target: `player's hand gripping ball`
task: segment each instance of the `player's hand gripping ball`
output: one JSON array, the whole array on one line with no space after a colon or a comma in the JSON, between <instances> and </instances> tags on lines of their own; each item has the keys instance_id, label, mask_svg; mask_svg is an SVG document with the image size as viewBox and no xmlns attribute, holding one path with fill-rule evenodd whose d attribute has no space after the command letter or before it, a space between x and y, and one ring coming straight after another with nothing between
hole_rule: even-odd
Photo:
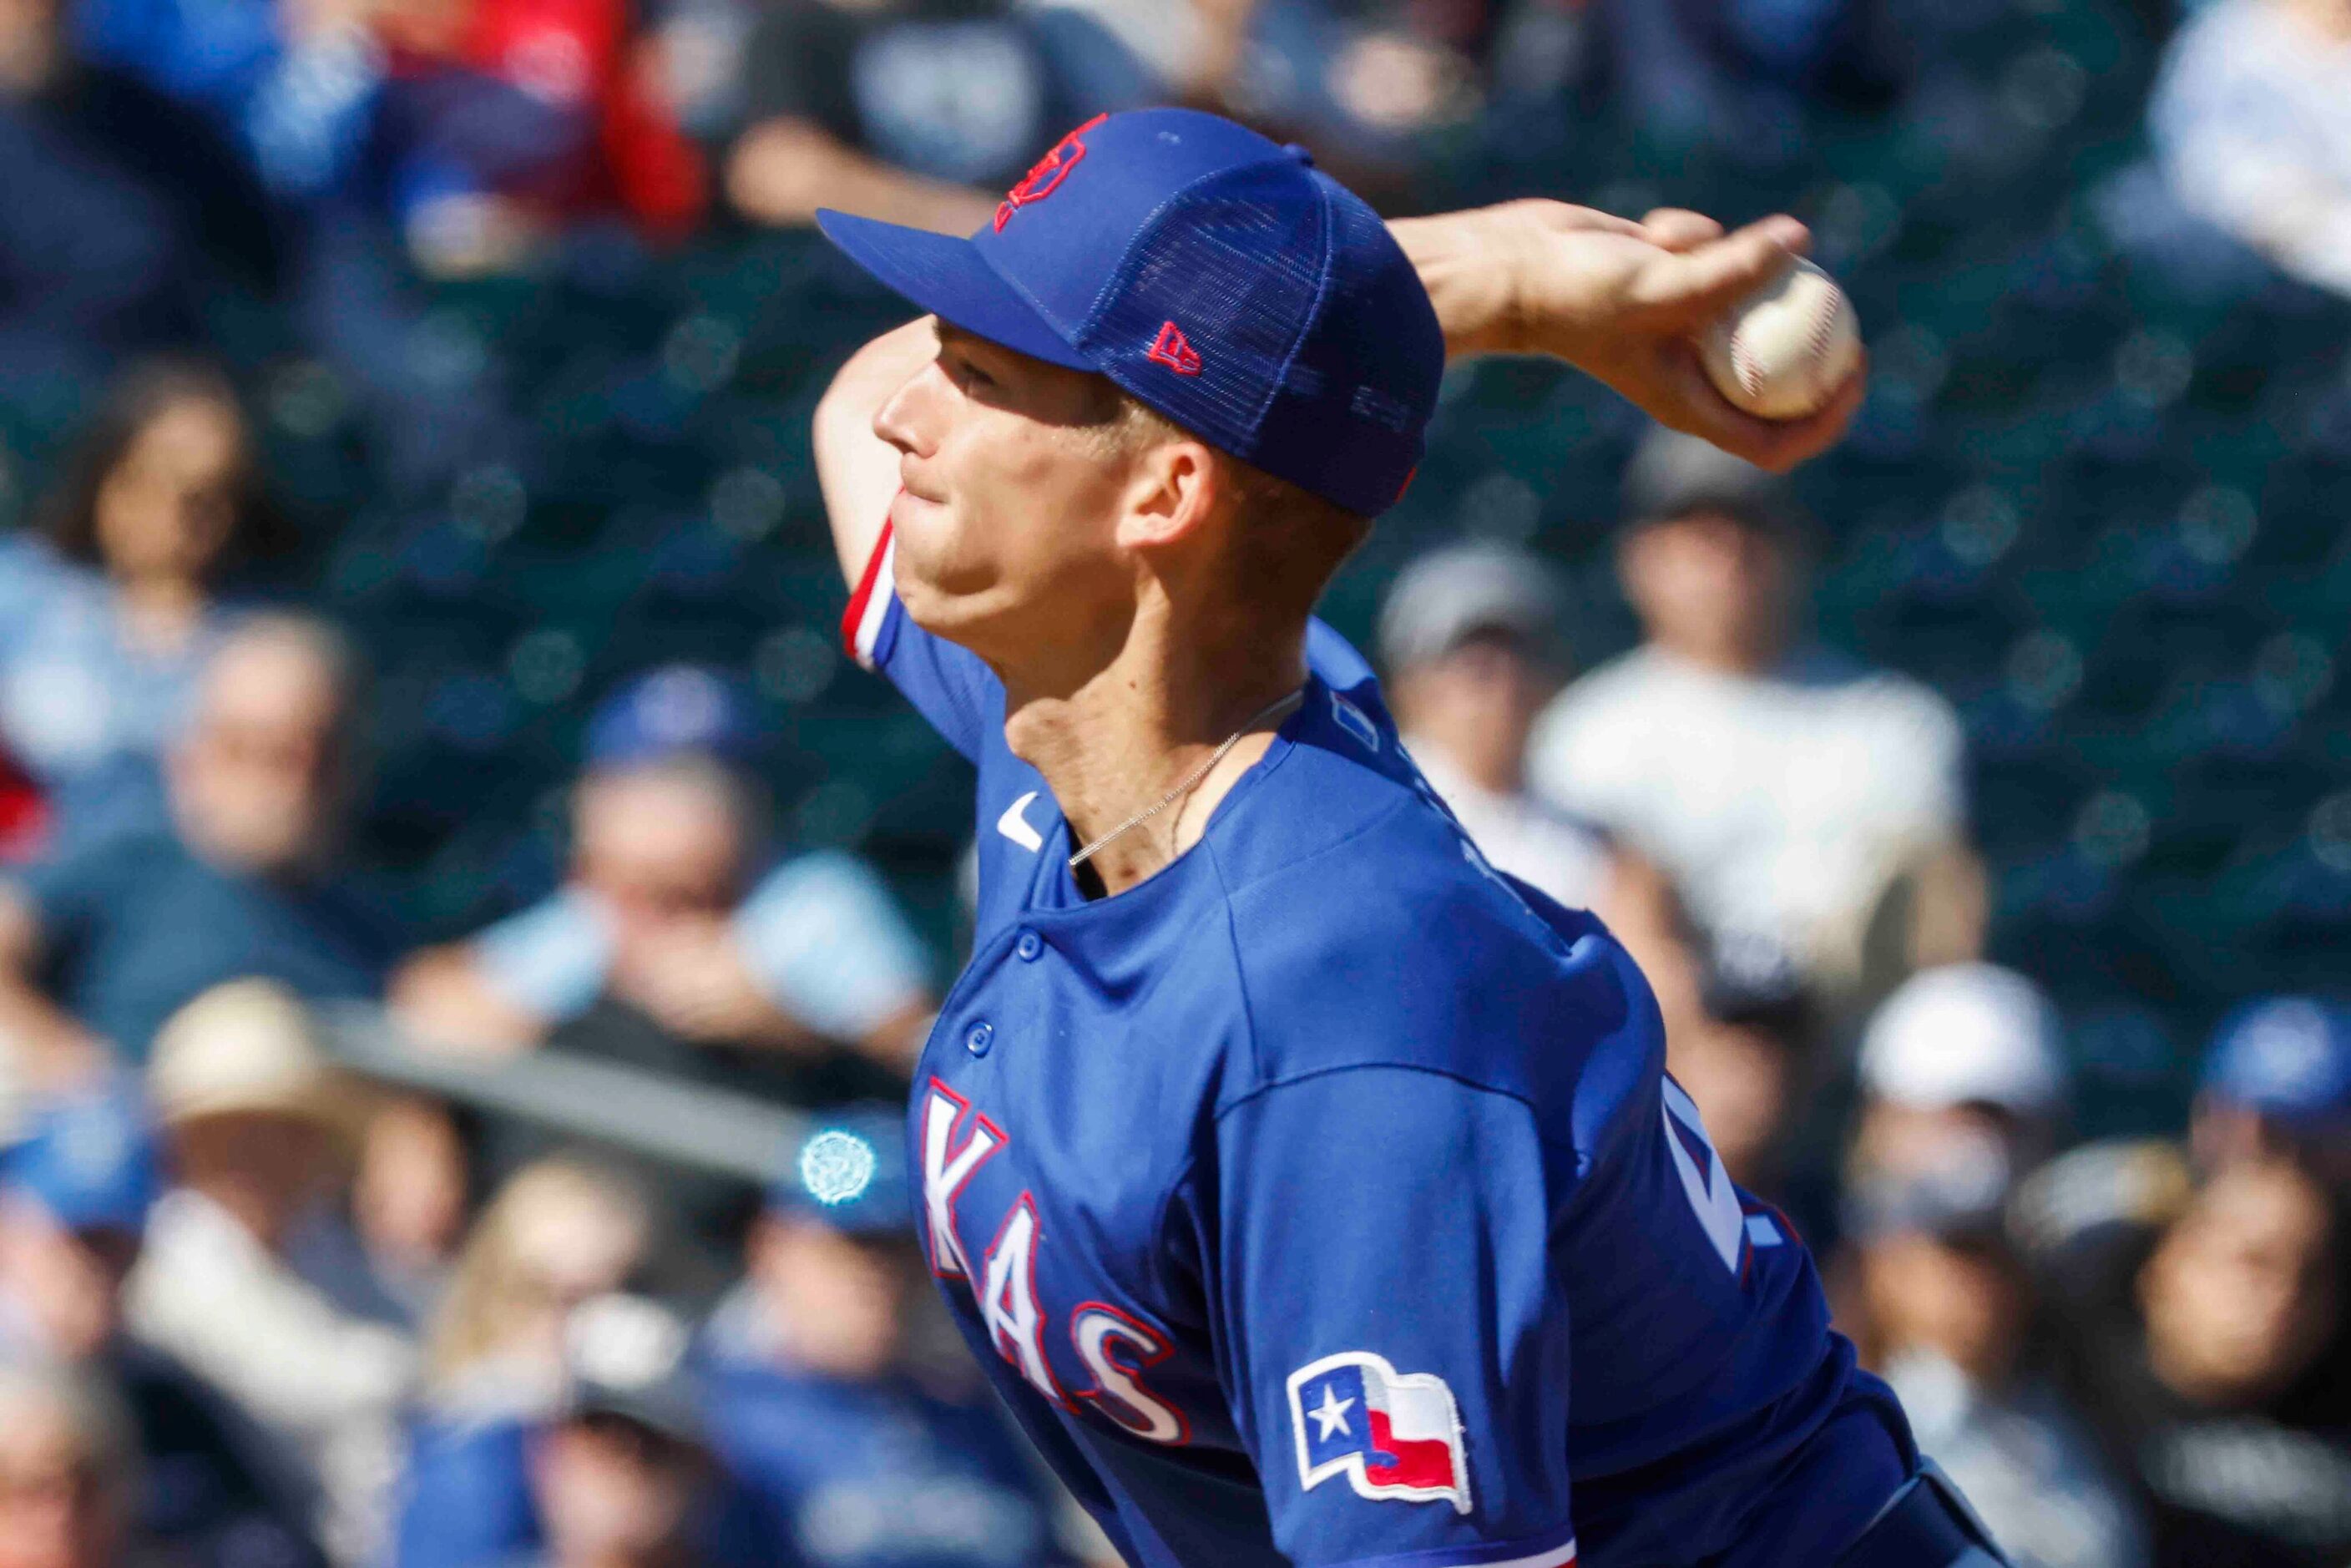
<instances>
[{"instance_id":1,"label":"player's hand gripping ball","mask_svg":"<svg viewBox=\"0 0 2351 1568\"><path fill-rule=\"evenodd\" d=\"M1702 333L1698 345L1708 377L1728 402L1742 411L1770 420L1796 420L1820 410L1834 397L1859 366L1862 346L1857 319L1848 297L1824 271L1806 259L1792 258L1777 275L1739 301Z\"/></svg>"}]
</instances>

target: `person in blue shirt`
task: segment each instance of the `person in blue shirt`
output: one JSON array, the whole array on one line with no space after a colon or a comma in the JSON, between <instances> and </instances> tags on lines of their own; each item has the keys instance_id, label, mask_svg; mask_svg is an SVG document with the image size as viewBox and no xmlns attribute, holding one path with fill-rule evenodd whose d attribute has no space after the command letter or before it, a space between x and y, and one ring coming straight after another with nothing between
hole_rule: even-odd
<instances>
[{"instance_id":1,"label":"person in blue shirt","mask_svg":"<svg viewBox=\"0 0 2351 1568\"><path fill-rule=\"evenodd\" d=\"M251 430L232 387L213 365L163 359L137 365L114 382L41 510L42 537L0 539L0 741L42 787L53 814L43 852L55 858L113 834L167 827L161 759L184 727L204 666L235 624L241 606L227 579L276 532L258 486Z\"/></svg>"},{"instance_id":2,"label":"person in blue shirt","mask_svg":"<svg viewBox=\"0 0 2351 1568\"><path fill-rule=\"evenodd\" d=\"M585 768L574 794L573 868L564 887L455 946L418 954L395 986L395 1000L413 1026L430 1037L496 1049L538 1042L609 997L625 1002L681 1041L757 1047L791 1059L838 1042L903 1072L933 1006L928 957L883 881L864 862L840 851L804 852L767 862L751 776L763 753L760 716L738 686L713 670L673 664L632 679L599 707L587 730Z\"/></svg>"},{"instance_id":3,"label":"person in blue shirt","mask_svg":"<svg viewBox=\"0 0 2351 1568\"><path fill-rule=\"evenodd\" d=\"M705 1333L703 1356L712 1442L810 1568L1071 1568L1073 1561L1056 1542L1053 1500L1028 1453L959 1354L943 1367L925 1349L911 1293L923 1288L921 1253L909 1241L914 1218L905 1142L894 1115L885 1112L830 1117L803 1141L774 1185L749 1241L747 1279L721 1305Z\"/></svg>"},{"instance_id":4,"label":"person in blue shirt","mask_svg":"<svg viewBox=\"0 0 2351 1568\"><path fill-rule=\"evenodd\" d=\"M34 1071L57 1078L86 1071L114 1054L142 1064L162 1023L196 997L229 981L257 977L277 981L308 1001L374 997L399 942L393 924L341 874L342 835L357 777L349 747L358 682L355 656L330 626L303 617L276 614L252 616L225 637L199 676L192 717L164 759L170 825L155 831L118 834L0 880L0 1030L19 1041Z\"/></svg>"},{"instance_id":5,"label":"person in blue shirt","mask_svg":"<svg viewBox=\"0 0 2351 1568\"><path fill-rule=\"evenodd\" d=\"M589 1298L568 1311L560 1324L561 1383L551 1407L532 1416L422 1426L413 1437L402 1483L403 1521L388 1561L405 1568L801 1568L788 1550L767 1537L753 1501L714 1449L706 1414L709 1402L685 1322L666 1306L644 1297L609 1292Z\"/></svg>"},{"instance_id":6,"label":"person in blue shirt","mask_svg":"<svg viewBox=\"0 0 2351 1568\"><path fill-rule=\"evenodd\" d=\"M910 1113L924 1247L957 1324L1039 1448L1134 1566L1422 1568L1976 1564L2001 1560L1955 1494L1923 1470L1897 1405L1832 1331L1811 1260L1777 1216L1738 1193L1664 1063L1656 1004L1606 929L1487 866L1403 753L1368 665L1311 613L1329 576L1410 480L1448 352L1540 350L1598 375L1661 420L1782 467L1827 445L1860 401L1858 380L1815 418L1780 426L1738 417L1703 382L1688 334L1781 266L1804 231L1779 218L1732 235L1688 213L1630 221L1541 203L1388 226L1298 151L1187 110L1100 119L1065 137L967 241L828 213L820 226L850 257L932 316L861 350L819 404L815 455L852 595L849 638L978 768L978 908L973 954L923 1052Z\"/></svg>"}]
</instances>

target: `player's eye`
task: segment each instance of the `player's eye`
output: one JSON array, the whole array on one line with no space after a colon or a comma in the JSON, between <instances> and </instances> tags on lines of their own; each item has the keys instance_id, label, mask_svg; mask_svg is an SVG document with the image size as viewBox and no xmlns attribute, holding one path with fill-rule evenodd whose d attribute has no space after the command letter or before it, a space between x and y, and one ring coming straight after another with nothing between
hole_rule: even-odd
<instances>
[{"instance_id":1,"label":"player's eye","mask_svg":"<svg viewBox=\"0 0 2351 1568\"><path fill-rule=\"evenodd\" d=\"M942 357L952 379L966 389L992 388L997 384L994 379L966 354L949 349Z\"/></svg>"}]
</instances>

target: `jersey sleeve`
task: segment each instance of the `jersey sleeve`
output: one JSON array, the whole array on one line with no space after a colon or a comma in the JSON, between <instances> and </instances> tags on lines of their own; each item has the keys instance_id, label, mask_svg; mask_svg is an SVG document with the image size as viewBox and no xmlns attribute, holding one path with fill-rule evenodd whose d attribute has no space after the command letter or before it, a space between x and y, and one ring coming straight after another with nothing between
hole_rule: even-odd
<instances>
[{"instance_id":1,"label":"jersey sleeve","mask_svg":"<svg viewBox=\"0 0 2351 1568\"><path fill-rule=\"evenodd\" d=\"M888 677L959 754L977 763L986 740L987 726L1002 722L1004 694L994 674L975 655L921 629L906 616L894 591L895 531L885 523L842 618L845 650L860 665Z\"/></svg>"},{"instance_id":2,"label":"jersey sleeve","mask_svg":"<svg viewBox=\"0 0 2351 1568\"><path fill-rule=\"evenodd\" d=\"M1277 1545L1301 1568L1564 1568L1575 1561L1566 1444L1569 1357L1566 1304L1550 1263L1549 1168L1570 1156L1543 1144L1524 1102L1428 1071L1373 1065L1328 1071L1255 1093L1217 1120L1217 1333L1236 1425L1256 1460Z\"/></svg>"}]
</instances>

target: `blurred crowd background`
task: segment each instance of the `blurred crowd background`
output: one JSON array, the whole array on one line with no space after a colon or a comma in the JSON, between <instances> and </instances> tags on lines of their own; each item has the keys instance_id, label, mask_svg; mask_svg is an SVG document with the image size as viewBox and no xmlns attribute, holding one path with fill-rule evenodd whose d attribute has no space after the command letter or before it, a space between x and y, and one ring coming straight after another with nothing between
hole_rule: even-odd
<instances>
[{"instance_id":1,"label":"blurred crowd background","mask_svg":"<svg viewBox=\"0 0 2351 1568\"><path fill-rule=\"evenodd\" d=\"M1740 1181L1780 1205L1821 1256L1840 1319L2026 1568L2351 1565L2351 0L0 0L0 1568L1043 1567L1105 1558L996 1415L927 1302L894 1108L962 940L969 776L916 717L837 651L841 601L805 435L831 369L899 314L807 231L820 204L964 230L1071 123L1144 101L1196 102L1297 140L1395 214L1521 195L1803 218L1860 307L1876 376L1852 438L1787 481L1651 429L1596 385L1541 364L1478 363L1452 376L1418 481L1332 592L1327 616L1376 656L1416 755L1494 861L1613 923L1656 979L1679 1075Z\"/></svg>"}]
</instances>

